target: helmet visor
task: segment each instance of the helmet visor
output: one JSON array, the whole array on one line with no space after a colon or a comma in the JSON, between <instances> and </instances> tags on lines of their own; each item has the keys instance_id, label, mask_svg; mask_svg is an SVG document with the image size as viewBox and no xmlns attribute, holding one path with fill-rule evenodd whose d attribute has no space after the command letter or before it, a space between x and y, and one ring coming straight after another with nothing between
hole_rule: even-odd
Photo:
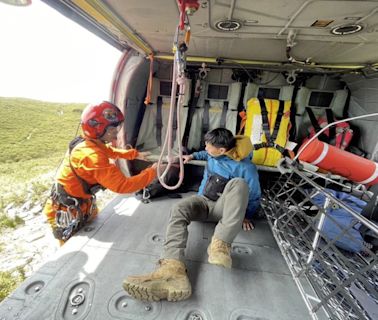
<instances>
[{"instance_id":1,"label":"helmet visor","mask_svg":"<svg viewBox=\"0 0 378 320\"><path fill-rule=\"evenodd\" d=\"M118 113L116 110L109 108L103 110L103 117L108 121L111 123L119 122Z\"/></svg>"}]
</instances>

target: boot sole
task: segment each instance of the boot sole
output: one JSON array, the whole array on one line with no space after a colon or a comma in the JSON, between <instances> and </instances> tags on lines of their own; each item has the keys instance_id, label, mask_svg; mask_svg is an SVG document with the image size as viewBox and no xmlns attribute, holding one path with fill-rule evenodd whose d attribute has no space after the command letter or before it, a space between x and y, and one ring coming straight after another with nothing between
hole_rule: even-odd
<instances>
[{"instance_id":1,"label":"boot sole","mask_svg":"<svg viewBox=\"0 0 378 320\"><path fill-rule=\"evenodd\" d=\"M212 259L209 256L208 261L209 263L215 265L221 266L228 269L231 269L232 265L232 262L228 263L224 263L218 260Z\"/></svg>"},{"instance_id":2,"label":"boot sole","mask_svg":"<svg viewBox=\"0 0 378 320\"><path fill-rule=\"evenodd\" d=\"M177 301L185 300L191 296L191 288L184 290L178 290L174 288L168 288L159 290L130 283L124 281L123 284L124 289L129 295L138 300L154 302L155 301L159 301L165 299L172 302Z\"/></svg>"}]
</instances>

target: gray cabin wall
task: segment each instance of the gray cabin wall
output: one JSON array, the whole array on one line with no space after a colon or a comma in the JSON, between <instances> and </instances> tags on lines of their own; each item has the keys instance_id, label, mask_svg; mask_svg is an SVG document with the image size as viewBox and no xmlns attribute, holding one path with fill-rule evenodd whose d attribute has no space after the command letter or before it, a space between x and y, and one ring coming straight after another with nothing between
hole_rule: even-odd
<instances>
[{"instance_id":1,"label":"gray cabin wall","mask_svg":"<svg viewBox=\"0 0 378 320\"><path fill-rule=\"evenodd\" d=\"M138 123L140 116L141 110L144 106L144 102L149 74L149 60L146 59L138 55L132 55L127 61L120 77L120 85L117 87L120 92L116 94L119 98L119 106L122 106L125 117L125 129L121 138L121 146L124 147L128 144L134 145L138 132Z\"/></svg>"},{"instance_id":2,"label":"gray cabin wall","mask_svg":"<svg viewBox=\"0 0 378 320\"><path fill-rule=\"evenodd\" d=\"M119 135L118 144L121 148L125 148L129 144L134 145L138 133L137 129L141 111L144 106L144 102L149 72L149 64L147 59L131 52L119 76L119 82L117 87L117 91L114 95L116 98L115 104L120 107L125 116L125 121L124 126ZM130 175L129 169L125 160L118 160L118 165L126 176Z\"/></svg>"},{"instance_id":3,"label":"gray cabin wall","mask_svg":"<svg viewBox=\"0 0 378 320\"><path fill-rule=\"evenodd\" d=\"M378 77L367 78L360 75L347 75L342 78L347 84L351 91L351 95L348 113L349 117L353 117L371 113L378 112ZM367 158L378 161L378 116L373 117L350 122L359 128L358 147L367 153Z\"/></svg>"},{"instance_id":4,"label":"gray cabin wall","mask_svg":"<svg viewBox=\"0 0 378 320\"><path fill-rule=\"evenodd\" d=\"M338 76L322 75L314 75L306 81L306 87L310 89L323 90L335 91L336 90L342 89L346 86L345 85L344 83L340 81L340 77Z\"/></svg>"}]
</instances>

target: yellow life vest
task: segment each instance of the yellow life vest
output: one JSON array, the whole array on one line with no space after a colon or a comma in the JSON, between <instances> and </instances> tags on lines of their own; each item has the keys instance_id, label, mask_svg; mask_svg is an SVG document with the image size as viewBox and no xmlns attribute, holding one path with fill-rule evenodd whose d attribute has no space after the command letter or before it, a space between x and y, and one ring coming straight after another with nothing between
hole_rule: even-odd
<instances>
[{"instance_id":1,"label":"yellow life vest","mask_svg":"<svg viewBox=\"0 0 378 320\"><path fill-rule=\"evenodd\" d=\"M250 137L250 139L254 147L252 162L259 165L272 166L276 166L278 161L282 158L282 154L286 146L290 121L290 113L291 101L284 101L269 99L265 99L251 98L247 103L246 116L245 135Z\"/></svg>"}]
</instances>

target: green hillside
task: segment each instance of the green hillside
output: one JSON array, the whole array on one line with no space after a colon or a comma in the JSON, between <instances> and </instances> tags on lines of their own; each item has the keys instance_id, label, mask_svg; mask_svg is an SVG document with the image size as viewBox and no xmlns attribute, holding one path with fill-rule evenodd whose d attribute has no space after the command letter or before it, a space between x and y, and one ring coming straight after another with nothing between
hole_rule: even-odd
<instances>
[{"instance_id":1,"label":"green hillside","mask_svg":"<svg viewBox=\"0 0 378 320\"><path fill-rule=\"evenodd\" d=\"M40 178L46 177L50 180L64 155L68 144L76 134L80 119L80 115L86 104L74 104L54 103L18 98L0 98L0 182L0 213L10 202L17 203L22 203L22 197L29 188L43 189L47 186L40 186Z\"/></svg>"},{"instance_id":2,"label":"green hillside","mask_svg":"<svg viewBox=\"0 0 378 320\"><path fill-rule=\"evenodd\" d=\"M84 104L72 104L52 103L27 99L15 98L0 98L0 205L0 235L6 228L14 228L25 222L17 216L13 218L8 217L5 213L7 206L19 207L27 201L43 205L49 193L55 172L65 153L68 144L76 134ZM25 270L21 267L16 270L0 271L0 301L10 294L25 278ZM0 254L6 244L0 243Z\"/></svg>"}]
</instances>

